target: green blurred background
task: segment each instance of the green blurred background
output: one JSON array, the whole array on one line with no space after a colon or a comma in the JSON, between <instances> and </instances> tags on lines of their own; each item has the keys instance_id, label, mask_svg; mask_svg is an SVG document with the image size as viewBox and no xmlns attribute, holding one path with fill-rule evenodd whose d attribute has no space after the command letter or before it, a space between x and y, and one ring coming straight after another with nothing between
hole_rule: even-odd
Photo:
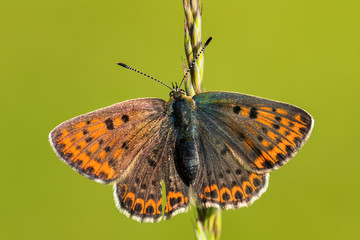
<instances>
[{"instance_id":1,"label":"green blurred background","mask_svg":"<svg viewBox=\"0 0 360 240\"><path fill-rule=\"evenodd\" d=\"M114 63L121 61L168 83L182 79L181 57L185 56L183 45L183 14L182 1L146 0L131 1L115 0L19 0L0 2L0 70L1 88L0 101L1 154L0 239L193 239L194 210L157 224L140 224L121 215L114 205L111 186L100 185L79 175L57 159L48 142L48 133L61 122L75 116L128 99L144 97L168 98L169 90L145 77L119 67ZM287 165L271 174L269 187L266 193L250 207L223 212L222 239L359 239L360 215L358 170L360 166L360 158L354 151L359 145L359 96L360 58L359 1L317 0L290 1L286 0L224 1L205 0L203 14L203 38L213 35L214 39L206 52L204 86L206 90L219 90L236 91L292 103L309 111L316 118L313 134L298 155Z\"/></svg>"}]
</instances>

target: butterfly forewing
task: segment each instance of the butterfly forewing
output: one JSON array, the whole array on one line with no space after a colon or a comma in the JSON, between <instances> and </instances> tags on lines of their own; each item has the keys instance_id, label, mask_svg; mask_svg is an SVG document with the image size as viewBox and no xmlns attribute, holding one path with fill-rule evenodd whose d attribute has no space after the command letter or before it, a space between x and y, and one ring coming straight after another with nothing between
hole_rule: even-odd
<instances>
[{"instance_id":1,"label":"butterfly forewing","mask_svg":"<svg viewBox=\"0 0 360 240\"><path fill-rule=\"evenodd\" d=\"M165 102L162 99L143 99L131 100L120 103L98 110L76 117L65 122L56 127L50 134L50 141L55 151L61 159L74 169L89 178L102 183L108 183L114 181L131 163L131 158L127 156L132 154L130 150L138 141L142 139L141 135L147 134L144 129L148 130L154 127L164 116L163 110Z\"/></svg>"},{"instance_id":2,"label":"butterfly forewing","mask_svg":"<svg viewBox=\"0 0 360 240\"><path fill-rule=\"evenodd\" d=\"M211 129L213 135L217 136L223 140L231 154L239 161L242 166L248 170L263 173L276 169L285 164L299 149L306 141L311 131L313 123L312 117L302 109L288 104L247 95L227 92L207 92L193 96L196 103L196 112L198 116L198 120Z\"/></svg>"}]
</instances>

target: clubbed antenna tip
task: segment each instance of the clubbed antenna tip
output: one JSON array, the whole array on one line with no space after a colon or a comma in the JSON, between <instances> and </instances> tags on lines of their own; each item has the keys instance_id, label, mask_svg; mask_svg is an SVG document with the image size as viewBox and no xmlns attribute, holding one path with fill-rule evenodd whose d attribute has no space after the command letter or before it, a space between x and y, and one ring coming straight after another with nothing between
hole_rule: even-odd
<instances>
[{"instance_id":1,"label":"clubbed antenna tip","mask_svg":"<svg viewBox=\"0 0 360 240\"><path fill-rule=\"evenodd\" d=\"M207 41L205 43L203 48L204 48L210 43L213 38L213 36L212 36L210 37L209 37Z\"/></svg>"},{"instance_id":2,"label":"clubbed antenna tip","mask_svg":"<svg viewBox=\"0 0 360 240\"><path fill-rule=\"evenodd\" d=\"M126 64L118 62L117 65L119 65L125 68L129 69L129 65L128 67Z\"/></svg>"},{"instance_id":3,"label":"clubbed antenna tip","mask_svg":"<svg viewBox=\"0 0 360 240\"><path fill-rule=\"evenodd\" d=\"M117 65L121 66L125 68L136 72L143 75L156 81L167 87L172 90L172 88L166 84L155 78L142 72L135 69L123 63L118 62Z\"/></svg>"}]
</instances>

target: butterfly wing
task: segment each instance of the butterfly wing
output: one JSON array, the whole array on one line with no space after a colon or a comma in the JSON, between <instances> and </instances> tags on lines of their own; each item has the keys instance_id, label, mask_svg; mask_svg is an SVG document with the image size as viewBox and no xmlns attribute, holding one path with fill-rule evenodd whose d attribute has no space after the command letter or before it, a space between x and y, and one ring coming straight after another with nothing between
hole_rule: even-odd
<instances>
[{"instance_id":1,"label":"butterfly wing","mask_svg":"<svg viewBox=\"0 0 360 240\"><path fill-rule=\"evenodd\" d=\"M165 180L167 202L165 208L165 217L169 218L177 212L186 210L188 203L188 188L179 179L175 169L172 150L170 146L174 144L174 132L165 111L166 102L160 99L147 98L126 101L71 119L57 126L50 134L50 142L58 157L79 173L91 179L104 184L116 182L114 193L117 205L121 211L139 221L158 221L162 216L161 207L162 193L161 180Z\"/></svg>"},{"instance_id":2,"label":"butterfly wing","mask_svg":"<svg viewBox=\"0 0 360 240\"><path fill-rule=\"evenodd\" d=\"M295 106L288 104L238 93L222 92L208 92L195 95L193 98L196 103L196 112L198 121L205 125L204 127L210 130L212 135L215 135L222 140L233 157L247 170L259 173L265 173L280 167L290 160L298 151L308 138L311 132L313 124L313 119L307 112Z\"/></svg>"},{"instance_id":3,"label":"butterfly wing","mask_svg":"<svg viewBox=\"0 0 360 240\"><path fill-rule=\"evenodd\" d=\"M205 121L200 121L198 127L199 133L197 140L197 144L199 151L203 154L199 154L200 166L199 174L196 180L193 187L196 195L197 203L205 207L214 207L226 209L237 208L249 205L258 198L265 192L268 184L269 173L260 174L246 170L232 154L231 150L219 135L213 133L213 125L205 123Z\"/></svg>"},{"instance_id":4,"label":"butterfly wing","mask_svg":"<svg viewBox=\"0 0 360 240\"><path fill-rule=\"evenodd\" d=\"M309 136L313 123L312 117L304 111L292 105L236 93L222 92L206 92L194 96L193 98L196 104L195 115L198 123L197 128L198 132L197 145L200 153L200 171L194 185L194 191L197 195L197 201L204 207L236 208L248 205L258 198L266 190L270 171L280 167L293 157Z\"/></svg>"},{"instance_id":5,"label":"butterfly wing","mask_svg":"<svg viewBox=\"0 0 360 240\"><path fill-rule=\"evenodd\" d=\"M167 220L178 213L186 211L189 203L188 194L188 187L185 185L176 171L174 163L174 132L169 125L165 124L158 127L158 133L154 134L144 146L140 150L136 155L134 160L135 164L130 173L116 184L114 190L114 196L118 208L128 216L140 222L156 222L161 220L163 207L164 205L164 216ZM165 199L167 201L163 203L161 183L163 179L166 191Z\"/></svg>"}]
</instances>

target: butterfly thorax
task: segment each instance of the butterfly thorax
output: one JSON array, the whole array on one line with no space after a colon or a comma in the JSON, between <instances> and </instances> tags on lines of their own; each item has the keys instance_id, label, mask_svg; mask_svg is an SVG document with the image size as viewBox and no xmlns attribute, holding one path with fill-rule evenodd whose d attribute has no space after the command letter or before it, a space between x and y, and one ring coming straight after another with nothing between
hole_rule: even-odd
<instances>
[{"instance_id":1,"label":"butterfly thorax","mask_svg":"<svg viewBox=\"0 0 360 240\"><path fill-rule=\"evenodd\" d=\"M194 112L195 106L195 102L191 97L187 97L183 90L173 90L170 94L170 99L168 102L168 114L173 124L174 129L176 133L174 159L177 170L179 174L184 182L188 186L194 182L198 173L199 161L198 153L196 145L196 134Z\"/></svg>"}]
</instances>

